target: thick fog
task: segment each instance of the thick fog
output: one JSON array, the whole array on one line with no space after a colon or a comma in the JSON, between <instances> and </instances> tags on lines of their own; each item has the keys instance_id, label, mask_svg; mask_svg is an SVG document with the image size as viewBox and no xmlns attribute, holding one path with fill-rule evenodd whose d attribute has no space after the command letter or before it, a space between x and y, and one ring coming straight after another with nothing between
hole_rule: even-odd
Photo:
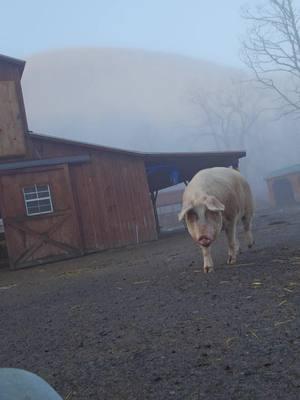
<instances>
[{"instance_id":1,"label":"thick fog","mask_svg":"<svg viewBox=\"0 0 300 400\"><path fill-rule=\"evenodd\" d=\"M29 127L35 132L87 142L127 149L151 152L170 151L180 151L247 150L247 158L241 162L242 171L249 178L258 199L266 198L266 186L263 178L270 171L299 162L300 137L298 133L298 122L292 116L280 118L271 95L250 82L246 72L187 57L137 50L89 48L82 48L40 53L28 59L22 82Z\"/></svg>"}]
</instances>

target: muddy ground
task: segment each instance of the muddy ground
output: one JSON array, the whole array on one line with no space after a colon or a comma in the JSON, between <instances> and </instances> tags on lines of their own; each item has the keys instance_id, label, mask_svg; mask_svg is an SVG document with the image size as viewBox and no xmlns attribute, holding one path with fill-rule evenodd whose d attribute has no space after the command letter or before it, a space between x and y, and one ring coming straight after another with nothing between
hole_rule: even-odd
<instances>
[{"instance_id":1,"label":"muddy ground","mask_svg":"<svg viewBox=\"0 0 300 400\"><path fill-rule=\"evenodd\" d=\"M71 400L187 399L207 399L242 400L271 399L298 400L300 395L300 208L287 211L266 211L257 215L254 229L256 240L255 248L242 254L236 267L224 265L226 256L222 237L214 252L217 265L214 274L203 274L198 250L185 232L134 248L106 252L60 263L14 272L0 270L0 308L1 313L0 336L0 366L25 368L42 376L66 399Z\"/></svg>"}]
</instances>

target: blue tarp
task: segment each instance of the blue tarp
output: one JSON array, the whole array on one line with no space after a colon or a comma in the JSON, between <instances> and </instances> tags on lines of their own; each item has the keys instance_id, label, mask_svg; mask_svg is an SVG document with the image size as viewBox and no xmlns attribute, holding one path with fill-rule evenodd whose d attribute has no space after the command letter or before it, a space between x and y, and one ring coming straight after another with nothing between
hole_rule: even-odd
<instances>
[{"instance_id":1,"label":"blue tarp","mask_svg":"<svg viewBox=\"0 0 300 400\"><path fill-rule=\"evenodd\" d=\"M170 179L170 183L173 185L180 183L180 173L177 167L170 165L166 165L160 164L162 165L156 165L147 167L146 170L148 177L149 177L154 174L159 173L166 173L168 174Z\"/></svg>"}]
</instances>

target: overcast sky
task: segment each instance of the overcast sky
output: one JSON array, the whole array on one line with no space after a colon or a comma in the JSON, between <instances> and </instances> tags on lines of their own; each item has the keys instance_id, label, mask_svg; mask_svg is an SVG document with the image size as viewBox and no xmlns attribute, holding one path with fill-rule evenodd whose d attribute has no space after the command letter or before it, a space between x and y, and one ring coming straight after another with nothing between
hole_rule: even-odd
<instances>
[{"instance_id":1,"label":"overcast sky","mask_svg":"<svg viewBox=\"0 0 300 400\"><path fill-rule=\"evenodd\" d=\"M177 53L235 66L241 66L238 54L239 46L239 37L243 32L243 23L240 17L240 7L248 0L112 0L29 0L23 1L17 0L1 1L1 18L0 53L25 59L34 53L48 50L68 47L87 46L140 48Z\"/></svg>"}]
</instances>

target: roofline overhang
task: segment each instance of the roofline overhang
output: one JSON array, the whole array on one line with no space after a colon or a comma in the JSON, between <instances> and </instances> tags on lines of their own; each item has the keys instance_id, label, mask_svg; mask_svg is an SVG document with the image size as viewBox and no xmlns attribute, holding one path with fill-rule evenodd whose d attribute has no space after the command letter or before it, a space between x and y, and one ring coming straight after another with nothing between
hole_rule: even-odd
<instances>
[{"instance_id":1,"label":"roofline overhang","mask_svg":"<svg viewBox=\"0 0 300 400\"><path fill-rule=\"evenodd\" d=\"M19 59L11 57L1 54L0 55L0 61L3 61L7 63L16 65L19 69L21 77L23 73L25 67L26 61Z\"/></svg>"},{"instance_id":2,"label":"roofline overhang","mask_svg":"<svg viewBox=\"0 0 300 400\"><path fill-rule=\"evenodd\" d=\"M127 155L143 158L146 162L160 157L170 157L174 156L180 158L189 156L189 157L205 155L212 156L218 156L222 155L227 156L234 156L238 158L242 158L246 156L246 150L227 151L223 151L215 152L216 151L205 152L144 152L121 149L84 142L62 138L29 131L29 136L33 138L50 141L54 142L67 144L80 146L91 149L101 151L115 152Z\"/></svg>"}]
</instances>

